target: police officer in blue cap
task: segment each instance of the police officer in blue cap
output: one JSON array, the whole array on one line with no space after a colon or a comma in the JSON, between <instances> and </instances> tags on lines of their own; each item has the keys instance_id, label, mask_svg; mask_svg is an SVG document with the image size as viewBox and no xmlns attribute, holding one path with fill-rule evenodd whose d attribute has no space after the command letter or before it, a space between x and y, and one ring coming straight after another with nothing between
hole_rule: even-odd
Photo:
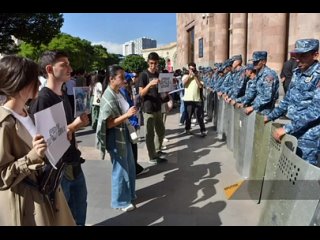
<instances>
[{"instance_id":1,"label":"police officer in blue cap","mask_svg":"<svg viewBox=\"0 0 320 240\"><path fill-rule=\"evenodd\" d=\"M287 115L291 122L276 130L273 134L274 138L279 141L286 134L294 135L298 140L298 145L297 154L306 161L314 165L319 166L320 145L320 65L317 59L319 54L319 41L316 39L301 39L296 41L295 49L291 52L295 54L298 62L298 68L295 69L293 75L288 91L285 97L275 109L265 117L265 122L272 120L274 120L287 113Z\"/></svg>"},{"instance_id":2,"label":"police officer in blue cap","mask_svg":"<svg viewBox=\"0 0 320 240\"><path fill-rule=\"evenodd\" d=\"M246 84L245 93L243 96L238 97L235 99L231 101L231 105L235 105L235 103L237 108L238 108L249 105L254 100L256 87L256 80L255 82L256 75L256 71L254 68L253 64L247 64L245 67L245 73L246 81L245 79Z\"/></svg>"},{"instance_id":3,"label":"police officer in blue cap","mask_svg":"<svg viewBox=\"0 0 320 240\"><path fill-rule=\"evenodd\" d=\"M234 99L244 95L245 91L246 83L245 67L242 66L242 55L236 55L232 57L234 61L233 62L232 67L233 77L232 75L233 80L231 81L233 81L231 86L227 92L228 97L226 98L226 102L229 103Z\"/></svg>"},{"instance_id":4,"label":"police officer in blue cap","mask_svg":"<svg viewBox=\"0 0 320 240\"><path fill-rule=\"evenodd\" d=\"M218 92L218 96L220 97L224 94L223 98L224 97L226 96L227 89L228 90L232 83L232 74L231 69L232 71L232 65L234 60L231 58L225 61L222 68L224 68L224 79L222 84L219 88Z\"/></svg>"},{"instance_id":5,"label":"police officer in blue cap","mask_svg":"<svg viewBox=\"0 0 320 240\"><path fill-rule=\"evenodd\" d=\"M257 71L256 82L256 95L254 100L252 106L245 108L245 113L248 115L254 110L263 114L268 114L274 107L275 102L278 98L279 80L278 76L275 71L266 66L267 58L267 51L255 51L253 54L253 59L252 59L254 67Z\"/></svg>"}]
</instances>

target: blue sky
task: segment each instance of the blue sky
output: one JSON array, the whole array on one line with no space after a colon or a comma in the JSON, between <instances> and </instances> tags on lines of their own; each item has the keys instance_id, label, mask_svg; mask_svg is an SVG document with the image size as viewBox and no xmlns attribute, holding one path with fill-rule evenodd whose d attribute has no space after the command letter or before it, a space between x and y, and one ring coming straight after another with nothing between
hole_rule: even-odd
<instances>
[{"instance_id":1,"label":"blue sky","mask_svg":"<svg viewBox=\"0 0 320 240\"><path fill-rule=\"evenodd\" d=\"M176 41L176 13L63 13L64 23L60 31L82 39L86 39L94 44L100 44L107 48L109 53L122 53L122 44L130 40L133 40L142 37L148 37L157 40L157 45L158 47L165 44Z\"/></svg>"}]
</instances>

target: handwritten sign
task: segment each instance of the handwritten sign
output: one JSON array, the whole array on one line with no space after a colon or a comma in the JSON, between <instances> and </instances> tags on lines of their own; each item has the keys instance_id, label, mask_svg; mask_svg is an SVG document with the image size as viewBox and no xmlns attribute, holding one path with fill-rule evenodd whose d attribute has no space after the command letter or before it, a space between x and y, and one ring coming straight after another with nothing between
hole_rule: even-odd
<instances>
[{"instance_id":1,"label":"handwritten sign","mask_svg":"<svg viewBox=\"0 0 320 240\"><path fill-rule=\"evenodd\" d=\"M159 79L160 81L158 85L158 91L159 93L168 92L172 91L174 89L173 78L173 73L160 73L159 75Z\"/></svg>"},{"instance_id":2,"label":"handwritten sign","mask_svg":"<svg viewBox=\"0 0 320 240\"><path fill-rule=\"evenodd\" d=\"M57 163L70 146L70 143L67 138L67 123L64 109L62 101L48 108L38 112L34 114L35 122L37 133L42 134L47 144L47 149L45 153L47 158L54 168Z\"/></svg>"}]
</instances>

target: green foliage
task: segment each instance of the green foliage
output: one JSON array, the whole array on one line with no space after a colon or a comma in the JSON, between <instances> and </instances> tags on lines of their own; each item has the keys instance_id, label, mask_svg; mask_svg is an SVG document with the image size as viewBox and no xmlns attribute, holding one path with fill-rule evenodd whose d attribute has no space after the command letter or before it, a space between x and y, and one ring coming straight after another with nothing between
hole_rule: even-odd
<instances>
[{"instance_id":1,"label":"green foliage","mask_svg":"<svg viewBox=\"0 0 320 240\"><path fill-rule=\"evenodd\" d=\"M63 23L63 18L62 14L58 13L0 13L0 52L9 54L10 53L15 53L19 50L14 44L14 42L11 36L13 36L18 39L31 44L35 47L39 47L43 44L48 44L54 36L55 36L59 33Z\"/></svg>"},{"instance_id":2,"label":"green foliage","mask_svg":"<svg viewBox=\"0 0 320 240\"><path fill-rule=\"evenodd\" d=\"M47 48L47 46L43 44L40 45L42 46L37 47L33 46L33 45L28 43L22 42L19 46L20 51L19 51L18 55L24 57L26 57L32 59L36 61L38 61L38 60L41 55Z\"/></svg>"},{"instance_id":3,"label":"green foliage","mask_svg":"<svg viewBox=\"0 0 320 240\"><path fill-rule=\"evenodd\" d=\"M120 60L118 54L109 54L109 56L106 61L106 65L105 66L107 67L114 64L119 64Z\"/></svg>"},{"instance_id":4,"label":"green foliage","mask_svg":"<svg viewBox=\"0 0 320 240\"><path fill-rule=\"evenodd\" d=\"M74 37L70 35L62 33L63 34L60 34L51 41L48 46L48 50L60 50L65 52L69 55L69 59L72 67L74 70L83 69L90 71L92 70L91 63L93 62L94 58L94 49L90 42L86 40L83 40L78 37Z\"/></svg>"},{"instance_id":5,"label":"green foliage","mask_svg":"<svg viewBox=\"0 0 320 240\"><path fill-rule=\"evenodd\" d=\"M164 58L160 57L159 60L159 66L158 64L159 71L160 71L164 70L166 66L166 62Z\"/></svg>"},{"instance_id":6,"label":"green foliage","mask_svg":"<svg viewBox=\"0 0 320 240\"><path fill-rule=\"evenodd\" d=\"M106 63L109 56L109 55L106 48L101 45L95 45L93 46L94 54L94 59L91 65L92 69L95 70L101 70L106 68Z\"/></svg>"},{"instance_id":7,"label":"green foliage","mask_svg":"<svg viewBox=\"0 0 320 240\"><path fill-rule=\"evenodd\" d=\"M148 66L147 63L142 56L133 54L132 55L128 55L121 64L121 67L125 69L125 71L136 72L140 72L146 69L147 69Z\"/></svg>"}]
</instances>

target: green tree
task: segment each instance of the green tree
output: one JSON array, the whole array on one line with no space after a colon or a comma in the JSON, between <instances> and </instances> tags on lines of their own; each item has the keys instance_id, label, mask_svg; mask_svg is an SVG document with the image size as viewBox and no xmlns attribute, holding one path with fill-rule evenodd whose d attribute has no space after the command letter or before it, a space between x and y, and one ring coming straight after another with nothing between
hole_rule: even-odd
<instances>
[{"instance_id":1,"label":"green tree","mask_svg":"<svg viewBox=\"0 0 320 240\"><path fill-rule=\"evenodd\" d=\"M47 50L47 46L43 44L42 44L38 47L33 46L33 45L28 43L22 42L19 46L20 51L19 51L18 55L32 59L36 61L38 61L41 54L46 50Z\"/></svg>"},{"instance_id":2,"label":"green tree","mask_svg":"<svg viewBox=\"0 0 320 240\"><path fill-rule=\"evenodd\" d=\"M135 72L140 72L146 69L147 69L148 66L147 63L142 56L134 54L133 54L125 57L124 61L121 63L121 67L125 69L126 71Z\"/></svg>"},{"instance_id":3,"label":"green tree","mask_svg":"<svg viewBox=\"0 0 320 240\"><path fill-rule=\"evenodd\" d=\"M164 70L166 66L166 62L164 58L160 57L159 60L159 67L158 65L159 71L160 71Z\"/></svg>"},{"instance_id":4,"label":"green tree","mask_svg":"<svg viewBox=\"0 0 320 240\"><path fill-rule=\"evenodd\" d=\"M38 47L42 44L48 44L54 36L55 37L59 33L62 26L64 20L62 14L58 13L0 13L0 52L5 53L16 53L19 49L15 45L12 36L18 39L31 44L35 47Z\"/></svg>"},{"instance_id":5,"label":"green tree","mask_svg":"<svg viewBox=\"0 0 320 240\"><path fill-rule=\"evenodd\" d=\"M86 40L83 40L77 37L74 37L70 35L62 33L57 36L50 42L48 46L48 50L60 50L66 52L69 56L69 60L70 58L71 65L74 70L83 69L87 71L91 71L92 69L91 63L93 62L94 58L94 49L90 42Z\"/></svg>"},{"instance_id":6,"label":"green tree","mask_svg":"<svg viewBox=\"0 0 320 240\"><path fill-rule=\"evenodd\" d=\"M118 54L109 54L109 56L106 60L106 65L107 67L114 64L119 64L120 61L119 56Z\"/></svg>"},{"instance_id":7,"label":"green tree","mask_svg":"<svg viewBox=\"0 0 320 240\"><path fill-rule=\"evenodd\" d=\"M91 68L94 70L99 70L106 69L106 66L107 60L109 57L109 55L106 48L101 45L93 45L94 55L94 59L92 63L91 64Z\"/></svg>"}]
</instances>

